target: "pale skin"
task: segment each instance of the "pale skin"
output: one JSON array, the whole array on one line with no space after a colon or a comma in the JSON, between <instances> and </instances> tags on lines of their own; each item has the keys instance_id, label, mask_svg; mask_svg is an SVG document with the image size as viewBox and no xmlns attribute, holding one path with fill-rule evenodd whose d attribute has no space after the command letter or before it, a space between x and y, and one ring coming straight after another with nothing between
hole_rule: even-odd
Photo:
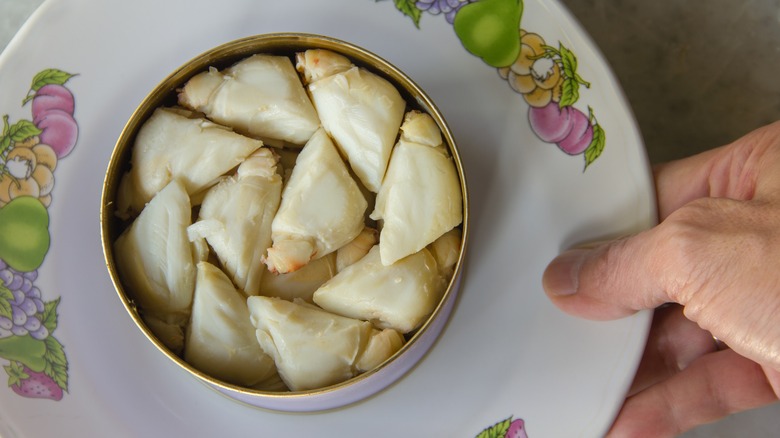
<instances>
[{"instance_id":1,"label":"pale skin","mask_svg":"<svg viewBox=\"0 0 780 438\"><path fill-rule=\"evenodd\" d=\"M728 145L654 168L660 224L641 233L586 249L568 250L552 261L543 275L543 285L550 299L565 312L586 318L603 320L623 317L644 309L656 309L645 352L626 400L607 436L612 437L672 437L701 424L708 423L734 413L777 402L780 397L780 121L758 129Z\"/></svg>"}]
</instances>

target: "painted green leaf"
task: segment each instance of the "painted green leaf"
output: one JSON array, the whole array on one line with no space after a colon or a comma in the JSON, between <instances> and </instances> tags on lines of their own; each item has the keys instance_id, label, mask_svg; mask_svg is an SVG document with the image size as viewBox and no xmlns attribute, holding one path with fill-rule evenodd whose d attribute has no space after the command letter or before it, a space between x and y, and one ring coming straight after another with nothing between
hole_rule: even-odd
<instances>
[{"instance_id":1,"label":"painted green leaf","mask_svg":"<svg viewBox=\"0 0 780 438\"><path fill-rule=\"evenodd\" d=\"M559 107L563 108L567 106L571 106L578 101L579 97L579 83L572 78L567 77L562 84L561 97L559 103Z\"/></svg>"},{"instance_id":2,"label":"painted green leaf","mask_svg":"<svg viewBox=\"0 0 780 438\"><path fill-rule=\"evenodd\" d=\"M394 0L395 5L398 10L405 15L411 18L417 28L419 28L419 23L422 13L420 9L416 7L416 0Z\"/></svg>"},{"instance_id":3,"label":"painted green leaf","mask_svg":"<svg viewBox=\"0 0 780 438\"><path fill-rule=\"evenodd\" d=\"M56 329L58 321L57 308L61 298L58 297L57 299L44 303L44 310L42 315L41 322L47 329L51 333Z\"/></svg>"},{"instance_id":4,"label":"painted green leaf","mask_svg":"<svg viewBox=\"0 0 780 438\"><path fill-rule=\"evenodd\" d=\"M22 102L22 106L30 100L34 98L35 93L41 88L46 85L54 84L59 85L63 85L72 77L76 75L57 69L51 68L49 69L45 69L34 76L28 94Z\"/></svg>"},{"instance_id":5,"label":"painted green leaf","mask_svg":"<svg viewBox=\"0 0 780 438\"><path fill-rule=\"evenodd\" d=\"M52 336L48 336L45 341L46 347L46 351L44 355L44 360L47 362L43 372L52 378L63 390L67 391L68 383L68 366L66 357L64 352L64 348L58 340Z\"/></svg>"},{"instance_id":6,"label":"painted green leaf","mask_svg":"<svg viewBox=\"0 0 780 438\"><path fill-rule=\"evenodd\" d=\"M43 70L34 76L31 86L31 91L37 91L45 85L53 84L62 85L66 83L69 79L76 75L52 68Z\"/></svg>"},{"instance_id":7,"label":"painted green leaf","mask_svg":"<svg viewBox=\"0 0 780 438\"><path fill-rule=\"evenodd\" d=\"M559 104L560 108L573 105L580 98L579 90L580 86L590 87L590 83L584 80L577 72L578 62L576 57L573 52L566 47L561 43L559 43L559 49L553 51L558 55L561 69L563 73L564 79L562 86L562 95Z\"/></svg>"},{"instance_id":8,"label":"painted green leaf","mask_svg":"<svg viewBox=\"0 0 780 438\"><path fill-rule=\"evenodd\" d=\"M12 311L10 303L14 298L12 292L7 288L4 285L0 284L0 315L11 319L12 315Z\"/></svg>"},{"instance_id":9,"label":"painted green leaf","mask_svg":"<svg viewBox=\"0 0 780 438\"><path fill-rule=\"evenodd\" d=\"M562 85L562 95L559 103L559 107L572 106L579 98L579 88L580 84L577 79L580 77L576 74L577 64L577 60L573 53L560 42L558 53L560 57L560 65L565 79Z\"/></svg>"},{"instance_id":10,"label":"painted green leaf","mask_svg":"<svg viewBox=\"0 0 780 438\"><path fill-rule=\"evenodd\" d=\"M31 121L25 120L21 120L12 125L9 125L7 114L4 118L4 124L2 136L0 139L0 153L4 152L5 150L9 148L12 142L19 142L36 135L39 135L42 131L34 125Z\"/></svg>"},{"instance_id":11,"label":"painted green leaf","mask_svg":"<svg viewBox=\"0 0 780 438\"><path fill-rule=\"evenodd\" d=\"M20 142L32 136L38 135L43 132L30 121L26 120L20 120L9 128L8 135L11 140L15 142Z\"/></svg>"},{"instance_id":12,"label":"painted green leaf","mask_svg":"<svg viewBox=\"0 0 780 438\"><path fill-rule=\"evenodd\" d=\"M60 342L53 336L50 336L45 339L47 349L46 350L45 357L47 361L57 365L67 366L67 360L65 355L64 350Z\"/></svg>"},{"instance_id":13,"label":"painted green leaf","mask_svg":"<svg viewBox=\"0 0 780 438\"><path fill-rule=\"evenodd\" d=\"M12 361L9 365L4 366L5 371L9 377L8 384L9 387L20 383L31 376L25 372L24 365L16 361Z\"/></svg>"},{"instance_id":14,"label":"painted green leaf","mask_svg":"<svg viewBox=\"0 0 780 438\"><path fill-rule=\"evenodd\" d=\"M475 437L478 438L504 438L511 425L512 417L510 417L492 426L485 429Z\"/></svg>"},{"instance_id":15,"label":"painted green leaf","mask_svg":"<svg viewBox=\"0 0 780 438\"><path fill-rule=\"evenodd\" d=\"M566 76L571 78L575 78L578 64L576 57L571 50L567 48L561 43L559 43L559 51L561 59L563 69Z\"/></svg>"},{"instance_id":16,"label":"painted green leaf","mask_svg":"<svg viewBox=\"0 0 780 438\"><path fill-rule=\"evenodd\" d=\"M9 116L4 114L3 119L3 127L2 134L0 134L0 155L9 147L10 147L11 141L9 134L10 127L9 122Z\"/></svg>"},{"instance_id":17,"label":"painted green leaf","mask_svg":"<svg viewBox=\"0 0 780 438\"><path fill-rule=\"evenodd\" d=\"M589 165L593 163L602 153L605 147L606 141L606 135L604 130L598 123L593 126L593 138L590 144L584 152L585 166L583 171L587 169Z\"/></svg>"}]
</instances>

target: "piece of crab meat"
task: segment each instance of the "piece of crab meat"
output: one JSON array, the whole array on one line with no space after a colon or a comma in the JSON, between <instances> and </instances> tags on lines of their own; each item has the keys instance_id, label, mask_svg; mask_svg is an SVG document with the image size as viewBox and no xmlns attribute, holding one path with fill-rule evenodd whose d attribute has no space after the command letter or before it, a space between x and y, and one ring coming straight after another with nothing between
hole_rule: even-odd
<instances>
[{"instance_id":1,"label":"piece of crab meat","mask_svg":"<svg viewBox=\"0 0 780 438\"><path fill-rule=\"evenodd\" d=\"M386 267L381 261L379 246L374 246L363 258L340 272L316 291L313 296L313 301L325 310L347 317L371 321L379 328L392 328L402 333L407 333L419 327L432 312L440 300L445 286L444 279L440 274L434 257L426 248Z\"/></svg>"},{"instance_id":2,"label":"piece of crab meat","mask_svg":"<svg viewBox=\"0 0 780 438\"><path fill-rule=\"evenodd\" d=\"M383 329L381 330L374 330L360 358L355 364L356 368L361 372L365 372L375 368L384 362L399 350L404 345L405 340L402 334L396 330L392 329Z\"/></svg>"},{"instance_id":3,"label":"piece of crab meat","mask_svg":"<svg viewBox=\"0 0 780 438\"><path fill-rule=\"evenodd\" d=\"M276 298L257 296L248 298L247 302L258 341L266 353L273 357L280 376L291 390L296 391L316 389L343 382L391 357L402 345L400 334L394 338L391 332L385 333L373 327L371 323L336 315L300 301L292 302ZM378 335L382 338L373 341Z\"/></svg>"},{"instance_id":4,"label":"piece of crab meat","mask_svg":"<svg viewBox=\"0 0 780 438\"><path fill-rule=\"evenodd\" d=\"M235 176L228 178L211 188L206 194L200 209L198 220L187 229L192 234L204 237L213 249L222 266L239 289L248 295L255 295L259 293L262 276L266 269L262 262L267 248L271 246L271 225L280 203L282 187L282 178L276 172L276 158L271 150L264 147L256 151L240 165Z\"/></svg>"},{"instance_id":5,"label":"piece of crab meat","mask_svg":"<svg viewBox=\"0 0 780 438\"><path fill-rule=\"evenodd\" d=\"M141 309L161 315L175 314L189 315L196 277L196 264L203 255L196 245L189 241L187 229L191 221L191 208L189 198L183 185L180 180L174 179L155 196L133 222L114 242L114 251L118 272L128 291L132 292L132 298Z\"/></svg>"},{"instance_id":6,"label":"piece of crab meat","mask_svg":"<svg viewBox=\"0 0 780 438\"><path fill-rule=\"evenodd\" d=\"M154 195L174 179L180 180L187 194L194 194L213 184L215 180L239 164L249 155L263 145L261 141L243 136L229 129L187 112L176 109L158 108L143 125L135 138L130 162L132 167L121 179L117 194L117 216L126 218L139 213Z\"/></svg>"},{"instance_id":7,"label":"piece of crab meat","mask_svg":"<svg viewBox=\"0 0 780 438\"><path fill-rule=\"evenodd\" d=\"M460 256L460 252L462 244L462 231L458 228L453 228L438 238L427 247L436 259L440 274L445 278L450 278L454 272L455 266Z\"/></svg>"},{"instance_id":8,"label":"piece of crab meat","mask_svg":"<svg viewBox=\"0 0 780 438\"><path fill-rule=\"evenodd\" d=\"M307 86L323 127L331 136L364 186L375 193L379 190L407 103L395 87L387 80L363 68L352 65L344 70L343 56L324 50L319 50L316 56L298 55L297 69L311 79Z\"/></svg>"},{"instance_id":9,"label":"piece of crab meat","mask_svg":"<svg viewBox=\"0 0 780 438\"><path fill-rule=\"evenodd\" d=\"M320 123L316 112L289 57L264 54L255 54L244 59L222 71L212 68L191 78L180 91L178 97L179 104L203 113L212 120L231 127L242 134L258 138L271 145L302 146L318 128Z\"/></svg>"},{"instance_id":10,"label":"piece of crab meat","mask_svg":"<svg viewBox=\"0 0 780 438\"><path fill-rule=\"evenodd\" d=\"M169 314L144 311L142 310L140 314L143 320L146 325L159 341L173 353L180 356L183 352L185 339L185 332L188 322L189 317L185 314Z\"/></svg>"},{"instance_id":11,"label":"piece of crab meat","mask_svg":"<svg viewBox=\"0 0 780 438\"><path fill-rule=\"evenodd\" d=\"M383 220L379 243L382 262L389 265L409 255L417 252L462 222L462 191L455 163L441 142L441 134L435 122L430 115L417 111L412 111L406 114L399 141L395 147L383 182L376 199L375 208L371 215L373 220Z\"/></svg>"},{"instance_id":12,"label":"piece of crab meat","mask_svg":"<svg viewBox=\"0 0 780 438\"><path fill-rule=\"evenodd\" d=\"M323 49L310 49L303 52L296 53L296 68L303 76L304 85L307 85L320 79L334 75L348 70L354 66L350 60L346 57L329 50Z\"/></svg>"},{"instance_id":13,"label":"piece of crab meat","mask_svg":"<svg viewBox=\"0 0 780 438\"><path fill-rule=\"evenodd\" d=\"M260 290L260 295L281 298L288 300L300 299L312 303L312 295L320 286L330 279L337 273L336 260L336 251L323 257L310 261L300 269L285 274L275 274L269 271L265 272L261 279Z\"/></svg>"},{"instance_id":14,"label":"piece of crab meat","mask_svg":"<svg viewBox=\"0 0 780 438\"><path fill-rule=\"evenodd\" d=\"M309 261L306 265L295 271L284 274L275 274L268 272L261 277L260 294L266 296L283 298L291 301L297 298L312 303L312 296L315 291L338 272L365 256L372 246L378 242L378 232L374 229L365 227L361 233L351 241L337 250L323 257Z\"/></svg>"},{"instance_id":15,"label":"piece of crab meat","mask_svg":"<svg viewBox=\"0 0 780 438\"><path fill-rule=\"evenodd\" d=\"M273 359L265 353L256 340L255 329L251 322L245 296L235 288L231 281L222 270L207 262L200 262L197 266L197 277L191 315L187 332L184 354L185 361L204 373L228 383L250 387L256 387L277 374Z\"/></svg>"},{"instance_id":16,"label":"piece of crab meat","mask_svg":"<svg viewBox=\"0 0 780 438\"><path fill-rule=\"evenodd\" d=\"M351 241L363 230L364 214L367 208L367 202L332 142L324 130L319 129L301 150L287 184L283 189L281 203L272 224L272 247L267 250L266 264L271 272L286 273L299 269L313 258L323 257Z\"/></svg>"},{"instance_id":17,"label":"piece of crab meat","mask_svg":"<svg viewBox=\"0 0 780 438\"><path fill-rule=\"evenodd\" d=\"M379 233L375 228L365 227L356 238L336 251L336 269L339 272L363 258L369 251L372 247L378 243Z\"/></svg>"}]
</instances>

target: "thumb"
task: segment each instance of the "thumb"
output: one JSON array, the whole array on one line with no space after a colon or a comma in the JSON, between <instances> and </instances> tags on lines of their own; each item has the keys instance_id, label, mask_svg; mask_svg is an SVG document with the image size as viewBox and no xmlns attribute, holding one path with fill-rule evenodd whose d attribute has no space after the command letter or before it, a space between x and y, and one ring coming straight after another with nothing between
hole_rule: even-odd
<instances>
[{"instance_id":1,"label":"thumb","mask_svg":"<svg viewBox=\"0 0 780 438\"><path fill-rule=\"evenodd\" d=\"M568 313L592 319L614 319L629 315L643 309L651 309L672 301L681 305L698 304L686 311L686 315L699 308L726 285L740 285L749 289L765 289L764 285L733 277L756 271L747 268L765 258L780 237L773 234L771 224L756 225L764 218L773 216L766 209L730 199L700 198L688 203L671 214L661 223L638 234L588 248L577 248L563 252L549 264L543 275L543 287L554 303ZM756 251L756 246L750 242L762 242L763 250ZM728 290L724 298L739 290ZM722 309L707 308L710 312Z\"/></svg>"},{"instance_id":2,"label":"thumb","mask_svg":"<svg viewBox=\"0 0 780 438\"><path fill-rule=\"evenodd\" d=\"M554 303L568 313L593 319L613 319L628 315L642 309L652 309L668 301L683 305L685 316L726 343L737 352L757 362L771 365L780 371L780 326L776 323L780 305L777 268L773 262L780 259L780 207L766 201L739 201L727 199L700 198L677 210L657 226L641 233L589 249L574 249L563 253L549 264L543 276L543 286Z\"/></svg>"},{"instance_id":3,"label":"thumb","mask_svg":"<svg viewBox=\"0 0 780 438\"><path fill-rule=\"evenodd\" d=\"M588 249L575 249L565 252L551 262L543 276L543 286L554 303L569 313L594 319L613 319L668 302L677 302L686 306L699 289L719 290L722 285L751 286L763 277L733 278L756 272L755 266L768 266L767 261L780 254L780 233L776 233L780 187L780 122L752 132L730 145L659 166L655 169L656 187L661 224L636 235ZM768 267L765 282L777 277ZM763 290L769 289L763 284L758 284ZM730 290L735 297L738 291Z\"/></svg>"},{"instance_id":4,"label":"thumb","mask_svg":"<svg viewBox=\"0 0 780 438\"><path fill-rule=\"evenodd\" d=\"M577 248L568 250L562 253L547 266L542 279L544 288L547 294L556 305L568 313L586 318L599 320L620 318L634 313L642 309L654 308L666 302L672 301L667 295L655 271L660 267L652 254L657 246L653 244L657 233L655 228L632 236L586 248Z\"/></svg>"}]
</instances>

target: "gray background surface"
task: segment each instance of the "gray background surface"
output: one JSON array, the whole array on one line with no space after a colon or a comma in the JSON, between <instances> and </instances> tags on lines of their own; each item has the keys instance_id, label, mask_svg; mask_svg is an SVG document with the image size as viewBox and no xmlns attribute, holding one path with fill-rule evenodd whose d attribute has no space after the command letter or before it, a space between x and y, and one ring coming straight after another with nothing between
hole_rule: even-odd
<instances>
[{"instance_id":1,"label":"gray background surface","mask_svg":"<svg viewBox=\"0 0 780 438\"><path fill-rule=\"evenodd\" d=\"M622 85L635 113L650 159L654 163L676 159L731 142L751 130L780 118L780 4L780 0L709 0L705 2L688 0L561 0L573 13L603 52ZM780 437L780 403L765 408L734 415L716 423L703 426L684 434L683 438ZM4 49L21 25L43 0L0 0L0 52Z\"/></svg>"}]
</instances>

